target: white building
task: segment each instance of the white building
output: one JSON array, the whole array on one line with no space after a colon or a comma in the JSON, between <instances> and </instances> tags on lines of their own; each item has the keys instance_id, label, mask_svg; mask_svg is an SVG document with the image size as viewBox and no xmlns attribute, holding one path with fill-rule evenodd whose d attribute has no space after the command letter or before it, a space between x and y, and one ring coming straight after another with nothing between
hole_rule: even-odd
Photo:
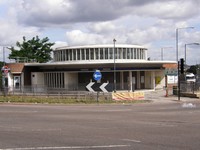
<instances>
[{"instance_id":1,"label":"white building","mask_svg":"<svg viewBox=\"0 0 200 150\"><path fill-rule=\"evenodd\" d=\"M176 66L176 61L154 61L148 60L147 53L147 48L141 46L135 45L120 45L116 44L115 47L112 45L92 45L84 46L62 47L55 49L53 53L53 62L47 63L25 63L21 64L15 63L11 63L7 64L11 71L8 77L9 82L8 86L12 89L29 86L30 87L36 87L42 91L42 89L54 89L77 90L85 90L86 85L91 82L95 82L93 78L93 73L97 70L101 70L102 76L101 83L108 82L113 86L114 80L114 71L116 74L116 84L117 90L126 90L131 91L139 89L159 89L166 85L164 70ZM17 65L21 67L18 71Z\"/></svg>"}]
</instances>

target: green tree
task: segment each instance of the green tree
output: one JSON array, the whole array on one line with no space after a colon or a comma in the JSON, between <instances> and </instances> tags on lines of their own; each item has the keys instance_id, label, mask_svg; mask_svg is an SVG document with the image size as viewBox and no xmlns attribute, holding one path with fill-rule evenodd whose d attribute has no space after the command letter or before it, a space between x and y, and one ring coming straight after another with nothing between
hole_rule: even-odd
<instances>
[{"instance_id":1,"label":"green tree","mask_svg":"<svg viewBox=\"0 0 200 150\"><path fill-rule=\"evenodd\" d=\"M190 66L190 67L187 71L187 72L192 73L196 75L197 73L197 71L198 65L194 65Z\"/></svg>"},{"instance_id":2,"label":"green tree","mask_svg":"<svg viewBox=\"0 0 200 150\"><path fill-rule=\"evenodd\" d=\"M13 47L9 48L11 50L11 54L9 55L9 59L14 59L16 60L22 58L24 60L34 60L40 63L44 63L49 61L53 58L51 58L51 53L53 49L51 47L55 44L49 42L49 38L47 37L41 39L37 36L35 37L34 37L30 40L26 40L25 36L24 38L23 36L23 41L21 44L18 40L16 43L16 46L19 47L19 50L18 50Z\"/></svg>"}]
</instances>

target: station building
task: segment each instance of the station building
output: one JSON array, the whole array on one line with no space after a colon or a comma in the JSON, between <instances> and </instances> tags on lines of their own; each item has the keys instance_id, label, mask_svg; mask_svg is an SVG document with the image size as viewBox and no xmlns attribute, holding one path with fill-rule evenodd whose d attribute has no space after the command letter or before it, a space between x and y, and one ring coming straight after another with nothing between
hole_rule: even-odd
<instances>
[{"instance_id":1,"label":"station building","mask_svg":"<svg viewBox=\"0 0 200 150\"><path fill-rule=\"evenodd\" d=\"M9 63L6 65L10 68L10 72L8 75L8 86L11 91L16 90L20 90L28 86L31 89L36 89L41 92L47 89L53 89L70 91L77 90L83 91L86 90L86 85L91 82L95 82L93 78L93 74L96 70L100 70L102 77L100 81L102 83L106 82L113 85L114 81L114 71L116 76L116 90L126 90L131 91L145 89L152 89L154 90L162 88L168 84L166 79L165 70L171 68L176 68L177 64L176 61L153 61L148 59L147 52L148 49L142 46L135 45L117 44L116 45L110 44L105 45L97 45L75 46L70 47L70 46L56 48L53 52L53 61L46 63Z\"/></svg>"}]
</instances>

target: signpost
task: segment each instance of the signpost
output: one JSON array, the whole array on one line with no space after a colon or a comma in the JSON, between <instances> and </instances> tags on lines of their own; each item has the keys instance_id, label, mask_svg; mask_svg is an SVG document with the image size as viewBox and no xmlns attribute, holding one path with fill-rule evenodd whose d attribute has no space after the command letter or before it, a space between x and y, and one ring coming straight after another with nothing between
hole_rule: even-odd
<instances>
[{"instance_id":1,"label":"signpost","mask_svg":"<svg viewBox=\"0 0 200 150\"><path fill-rule=\"evenodd\" d=\"M97 82L89 82L91 83L87 84L86 89L91 92L97 92L97 101L98 103L99 93L100 92L111 92L112 90L112 88L111 88L109 83L101 83L102 74L101 74L100 70L96 70L93 74L93 79Z\"/></svg>"},{"instance_id":2,"label":"signpost","mask_svg":"<svg viewBox=\"0 0 200 150\"><path fill-rule=\"evenodd\" d=\"M87 90L91 92L103 92L107 93L108 92L112 92L113 89L112 88L110 84L108 83L100 83L90 82L86 87Z\"/></svg>"},{"instance_id":3,"label":"signpost","mask_svg":"<svg viewBox=\"0 0 200 150\"><path fill-rule=\"evenodd\" d=\"M101 80L102 76L101 72L99 71L101 70L96 70L93 75L94 80L99 81Z\"/></svg>"},{"instance_id":4,"label":"signpost","mask_svg":"<svg viewBox=\"0 0 200 150\"><path fill-rule=\"evenodd\" d=\"M166 70L165 68L165 75L174 75L174 76L178 75L178 69L167 68Z\"/></svg>"}]
</instances>

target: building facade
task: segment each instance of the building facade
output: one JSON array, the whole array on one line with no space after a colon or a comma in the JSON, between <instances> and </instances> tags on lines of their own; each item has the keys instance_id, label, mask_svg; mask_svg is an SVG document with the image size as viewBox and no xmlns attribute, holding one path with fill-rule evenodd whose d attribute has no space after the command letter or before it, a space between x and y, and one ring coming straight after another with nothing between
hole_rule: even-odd
<instances>
[{"instance_id":1,"label":"building facade","mask_svg":"<svg viewBox=\"0 0 200 150\"><path fill-rule=\"evenodd\" d=\"M20 63L8 63L7 65L11 70L8 76L8 85L10 90L21 89L25 87L30 87L30 88L41 92L48 89L63 90L70 91L77 90L82 91L86 90L86 86L91 82L96 82L93 78L93 73L97 70L101 70L102 77L99 83L108 83L114 88L114 72L116 77L116 91L120 90L131 91L145 89L160 89L167 85L166 84L165 68L176 67L176 61L152 61L148 59L147 54L147 48L142 46L134 45L115 45L115 46L111 45L94 45L82 46L64 47L56 48L53 52L53 61L48 63L23 63L18 71L16 71L16 67Z\"/></svg>"}]
</instances>

